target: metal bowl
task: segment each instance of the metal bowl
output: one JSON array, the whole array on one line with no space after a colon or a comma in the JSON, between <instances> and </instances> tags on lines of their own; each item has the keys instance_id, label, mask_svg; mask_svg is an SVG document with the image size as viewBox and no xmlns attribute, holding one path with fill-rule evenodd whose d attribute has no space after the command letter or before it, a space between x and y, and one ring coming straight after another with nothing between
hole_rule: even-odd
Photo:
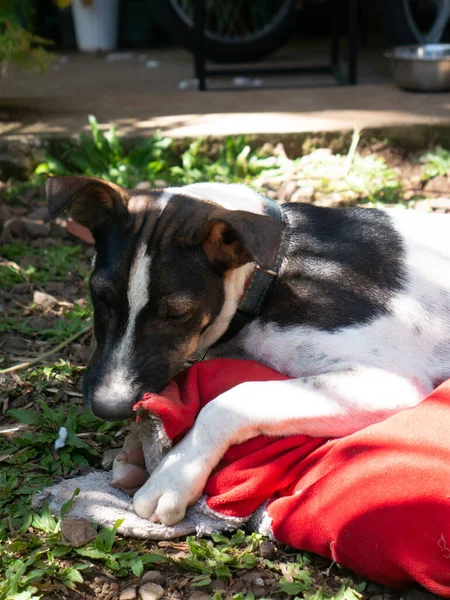
<instances>
[{"instance_id":1,"label":"metal bowl","mask_svg":"<svg viewBox=\"0 0 450 600\"><path fill-rule=\"evenodd\" d=\"M385 56L390 59L394 81L402 88L411 91L433 92L446 91L450 90L450 44L431 44L419 46L402 46L394 48L386 53Z\"/></svg>"}]
</instances>

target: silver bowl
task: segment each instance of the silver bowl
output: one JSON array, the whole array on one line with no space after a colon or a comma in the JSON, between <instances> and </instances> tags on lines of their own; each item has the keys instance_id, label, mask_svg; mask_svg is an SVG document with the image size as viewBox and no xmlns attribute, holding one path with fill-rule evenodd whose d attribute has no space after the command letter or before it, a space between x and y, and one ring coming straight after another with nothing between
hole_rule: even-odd
<instances>
[{"instance_id":1,"label":"silver bowl","mask_svg":"<svg viewBox=\"0 0 450 600\"><path fill-rule=\"evenodd\" d=\"M419 46L402 46L394 48L387 52L385 56L390 59L394 81L403 89L414 91L431 92L447 91L450 90L450 44L430 44Z\"/></svg>"}]
</instances>

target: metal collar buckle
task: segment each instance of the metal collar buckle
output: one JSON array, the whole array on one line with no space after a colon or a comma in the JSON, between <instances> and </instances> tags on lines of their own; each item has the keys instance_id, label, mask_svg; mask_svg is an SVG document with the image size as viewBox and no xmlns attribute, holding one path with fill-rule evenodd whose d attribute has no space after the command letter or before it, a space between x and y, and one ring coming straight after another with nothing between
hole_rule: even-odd
<instances>
[{"instance_id":1,"label":"metal collar buckle","mask_svg":"<svg viewBox=\"0 0 450 600\"><path fill-rule=\"evenodd\" d=\"M186 361L187 364L192 365L202 361L205 357L209 350L209 348L207 348L207 349L200 353L196 356L194 355L188 359Z\"/></svg>"}]
</instances>

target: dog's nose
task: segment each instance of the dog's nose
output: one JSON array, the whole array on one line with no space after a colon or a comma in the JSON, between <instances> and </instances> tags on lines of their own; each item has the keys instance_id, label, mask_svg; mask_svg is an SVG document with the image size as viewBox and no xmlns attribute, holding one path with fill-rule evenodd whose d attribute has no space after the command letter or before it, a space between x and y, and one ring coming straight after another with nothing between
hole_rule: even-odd
<instances>
[{"instance_id":1,"label":"dog's nose","mask_svg":"<svg viewBox=\"0 0 450 600\"><path fill-rule=\"evenodd\" d=\"M118 369L96 380L91 375L90 378L85 380L85 393L88 405L96 416L108 421L114 421L126 419L133 417L133 406L139 400L140 394L140 385L133 381L132 377L123 370Z\"/></svg>"},{"instance_id":2,"label":"dog's nose","mask_svg":"<svg viewBox=\"0 0 450 600\"><path fill-rule=\"evenodd\" d=\"M127 402L99 402L93 399L90 404L92 412L98 417L106 421L118 421L131 418L134 414L133 409L134 402L131 400Z\"/></svg>"}]
</instances>

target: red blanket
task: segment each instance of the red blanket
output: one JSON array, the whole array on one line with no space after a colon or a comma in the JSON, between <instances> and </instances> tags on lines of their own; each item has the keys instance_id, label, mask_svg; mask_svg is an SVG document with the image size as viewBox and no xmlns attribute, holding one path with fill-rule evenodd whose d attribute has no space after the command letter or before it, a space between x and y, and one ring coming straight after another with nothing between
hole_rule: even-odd
<instances>
[{"instance_id":1,"label":"red blanket","mask_svg":"<svg viewBox=\"0 0 450 600\"><path fill-rule=\"evenodd\" d=\"M341 439L325 440L301 435L282 438L259 437L230 448L208 482L205 491L208 506L221 515L243 517L250 515L266 502L266 520L274 538L285 544L322 555L372 580L394 587L409 586L414 580L437 594L450 598L450 380L417 407L400 413L383 422ZM176 442L193 424L202 407L220 394L243 382L288 379L271 369L249 361L218 359L200 363L177 376L160 395L147 394L139 405L161 418L168 436Z\"/></svg>"}]
</instances>

